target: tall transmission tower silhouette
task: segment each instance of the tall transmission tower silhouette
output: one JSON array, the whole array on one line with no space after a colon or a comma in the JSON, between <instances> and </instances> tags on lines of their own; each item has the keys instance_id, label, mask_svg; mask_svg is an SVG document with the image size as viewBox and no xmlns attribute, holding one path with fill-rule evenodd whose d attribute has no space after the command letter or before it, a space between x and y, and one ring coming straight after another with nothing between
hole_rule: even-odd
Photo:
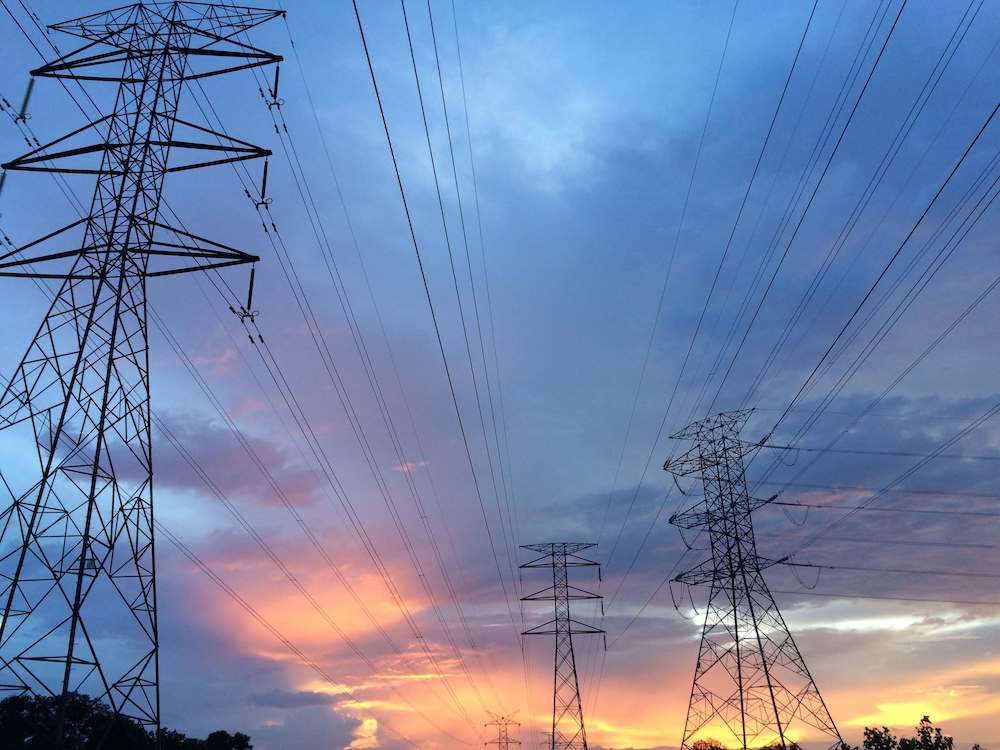
<instances>
[{"instance_id":1,"label":"tall transmission tower silhouette","mask_svg":"<svg viewBox=\"0 0 1000 750\"><path fill-rule=\"evenodd\" d=\"M522 545L523 549L539 553L540 557L521 565L521 569L550 568L552 572L552 585L528 596L523 597L521 601L553 601L554 619L525 631L522 635L555 635L555 647L552 732L550 744L551 750L588 750L573 641L573 635L603 635L605 631L573 619L570 610L570 602L576 600L602 600L601 596L569 584L568 575L569 567L599 567L599 563L580 556L579 552L598 546L592 543L577 543L555 542L535 545Z\"/></svg>"},{"instance_id":2,"label":"tall transmission tower silhouette","mask_svg":"<svg viewBox=\"0 0 1000 750\"><path fill-rule=\"evenodd\" d=\"M752 518L753 511L776 498L759 499L748 496L744 458L764 445L744 442L738 437L752 409L719 414L692 424L670 437L695 441L696 445L681 456L666 460L663 469L677 476L700 475L705 498L669 519L678 528L708 530L711 558L673 579L689 585L709 585L710 591L682 744L687 749L696 739L731 735L741 748L773 746L786 750L807 731L815 730L839 747L843 741L795 642L764 579L763 571L778 562L757 555Z\"/></svg>"},{"instance_id":3,"label":"tall transmission tower silhouette","mask_svg":"<svg viewBox=\"0 0 1000 750\"><path fill-rule=\"evenodd\" d=\"M160 214L161 196L166 174L270 155L269 151L177 117L185 82L279 62L281 58L237 40L237 36L284 13L271 10L191 2L133 4L50 26L86 41L82 47L32 71L33 76L117 83L113 111L4 165L2 169L95 175L96 180L89 212L81 219L0 257L0 276L57 279L58 289L22 360L0 394L0 426L5 447L26 460L4 460L3 487L8 496L0 515L0 695L63 696L78 691L111 705L114 716L128 717L156 732L160 726L159 671L146 282L149 278L254 262L257 257L167 224ZM29 469L27 455L35 455L38 466Z\"/></svg>"},{"instance_id":4,"label":"tall transmission tower silhouette","mask_svg":"<svg viewBox=\"0 0 1000 750\"><path fill-rule=\"evenodd\" d=\"M491 714L493 720L485 724L486 728L492 726L497 728L497 739L485 742L486 747L497 746L498 750L509 750L513 746L520 745L521 741L510 738L509 733L510 727L520 726L519 722L514 721L512 716L506 716Z\"/></svg>"}]
</instances>

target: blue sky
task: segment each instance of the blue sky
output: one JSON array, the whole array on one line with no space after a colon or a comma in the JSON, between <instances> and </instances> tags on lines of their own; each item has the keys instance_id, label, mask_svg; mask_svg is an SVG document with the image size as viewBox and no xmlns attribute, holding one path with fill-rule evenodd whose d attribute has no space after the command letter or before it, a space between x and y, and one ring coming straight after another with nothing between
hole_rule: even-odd
<instances>
[{"instance_id":1,"label":"blue sky","mask_svg":"<svg viewBox=\"0 0 1000 750\"><path fill-rule=\"evenodd\" d=\"M699 628L681 617L664 589L619 642L615 639L685 549L676 530L664 522L678 494L659 466L679 446L665 437L706 412L735 349L711 366L749 290L749 311L736 330L739 341L781 254L788 252L713 408L758 407L746 437L768 434L996 105L999 4L908 2L855 112L850 114L900 5L820 0L660 441L653 444L808 19L812 3L642 3L457 3L470 128L467 132L450 3L432 2L476 300L472 296L426 4L406 3L477 381L472 380L400 7L396 3L358 2L503 576L514 591L503 533L504 479L495 498L486 449L510 483L518 544L563 537L599 540L608 597L641 547L603 623L614 645L603 660L580 648L592 742L603 747L673 747L679 742ZM536 738L545 721L550 642L529 644L525 679L460 435L350 2L289 2L287 20L259 29L254 42L285 56L280 95L290 138L280 140L249 73L210 80L184 98L182 115L199 122L208 99L231 134L273 149L269 187L273 216L386 486L476 680L465 678L389 513L284 273L235 169L219 168L169 177L165 196L192 231L258 254L256 301L261 329L329 459L478 728L485 704L521 714L523 739ZM354 534L257 351L208 279L187 275L151 284L152 305L287 495L406 654L392 653L337 582L159 331L152 334L153 408L248 519L355 636L380 668L375 674L338 641L161 435L156 436L157 512L166 525L364 702L358 706L332 694L164 541L161 569L164 723L197 733L221 726L250 732L261 748L395 747L389 723L428 748L458 746L398 702L402 693L470 744L481 740L452 709ZM995 742L1000 693L996 608L789 594L777 596L835 717L854 742L866 722L910 726L929 711L965 744ZM848 428L838 448L926 454L996 403L996 299L990 294L861 421L853 421L993 280L996 208L991 206L799 443L820 448ZM997 525L988 517L861 513L802 552L807 561L912 570L995 570ZM878 326L926 269L954 227L944 222L982 172L992 182L1000 130L987 128L843 339L850 344L782 422L772 441L786 445ZM830 487L882 488L919 459L906 456L786 453L770 479L790 483L785 499L851 505L867 493ZM989 510L994 499L920 492L995 493L992 460L939 458L881 501L887 505ZM815 592L941 600L999 600L990 579L826 571ZM0 227L18 244L72 220L72 208L47 177L14 173L0 198ZM827 525L836 512L772 509L756 518L761 554L781 558ZM6 278L2 370L14 369L45 306L31 282ZM83 117L55 81L35 86L29 124L44 142L77 127ZM330 261L340 273L410 467L401 468L333 285ZM957 28L962 40L855 224L851 215ZM38 57L6 14L0 95L16 103ZM492 397L503 401L510 451L497 460L473 304L480 306ZM412 477L477 644L469 648L406 477ZM845 225L843 245L757 388L756 379ZM997 427L988 421L947 453L997 456ZM79 3L35 2L32 9L47 23L79 14ZM662 288L665 292L627 443L623 442ZM3 120L0 149L5 159L26 150L18 129ZM849 116L851 121L807 212L802 212ZM773 570L775 590L802 591L789 570ZM317 232L298 191L296 173L318 207ZM248 274L240 268L222 274L241 297ZM817 163L782 221L818 142ZM480 203L476 212L467 137L471 137ZM757 482L774 458L765 454L750 470ZM89 196L88 178L69 178L79 195ZM473 387L482 389L486 444ZM922 543L861 545L850 538ZM93 84L95 101L106 105L110 91ZM282 144L293 144L302 164L286 159ZM484 257L494 320L489 322ZM861 47L874 18L874 42Z\"/></svg>"}]
</instances>

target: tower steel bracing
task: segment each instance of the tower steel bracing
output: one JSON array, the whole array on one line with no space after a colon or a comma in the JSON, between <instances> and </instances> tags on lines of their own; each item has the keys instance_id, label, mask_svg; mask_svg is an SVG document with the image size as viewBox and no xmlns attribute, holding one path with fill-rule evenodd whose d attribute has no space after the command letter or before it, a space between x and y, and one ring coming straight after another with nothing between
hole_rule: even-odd
<instances>
[{"instance_id":1,"label":"tower steel bracing","mask_svg":"<svg viewBox=\"0 0 1000 750\"><path fill-rule=\"evenodd\" d=\"M707 585L710 590L683 739L682 748L690 748L695 740L713 737L730 746L733 739L740 748L778 747L788 749L807 732L827 737L838 748L843 740L765 581L764 570L777 562L757 555L752 518L752 511L773 500L749 497L745 473L745 457L763 446L744 442L738 437L752 410L722 413L692 424L670 437L695 441L695 446L682 455L666 461L663 469L677 476L700 475L705 498L669 519L679 528L707 530L711 553L710 558L674 579L689 585Z\"/></svg>"},{"instance_id":2,"label":"tower steel bracing","mask_svg":"<svg viewBox=\"0 0 1000 750\"><path fill-rule=\"evenodd\" d=\"M110 705L114 716L129 717L155 732L159 726L159 672L146 282L149 278L254 262L257 257L166 224L159 209L166 174L263 156L271 152L180 118L177 111L185 82L277 62L282 58L236 40L245 32L283 13L279 11L191 2L137 3L49 27L86 40L84 46L31 72L34 76L115 83L113 111L4 165L2 169L95 175L96 184L88 213L81 219L0 257L0 275L58 280L53 301L19 364L0 394L0 431L6 456L1 467L5 497L0 515L0 695L60 696L79 691Z\"/></svg>"},{"instance_id":3,"label":"tower steel bracing","mask_svg":"<svg viewBox=\"0 0 1000 750\"><path fill-rule=\"evenodd\" d=\"M569 567L599 567L599 563L583 557L578 553L597 546L592 543L554 542L534 545L523 545L522 548L539 553L540 557L521 565L521 569L548 568L552 569L552 585L528 596L523 597L521 601L553 601L554 615L552 620L525 631L522 635L555 635L555 645L552 730L550 746L553 750L588 750L573 641L573 635L603 635L605 631L571 618L570 603L575 600L601 600L601 596L569 584L568 577Z\"/></svg>"},{"instance_id":4,"label":"tower steel bracing","mask_svg":"<svg viewBox=\"0 0 1000 750\"><path fill-rule=\"evenodd\" d=\"M510 727L520 726L519 722L514 721L512 717L492 714L493 720L485 724L486 727L496 727L497 731L497 739L485 742L485 747L495 746L500 750L509 750L513 746L521 745L521 741L509 737Z\"/></svg>"}]
</instances>

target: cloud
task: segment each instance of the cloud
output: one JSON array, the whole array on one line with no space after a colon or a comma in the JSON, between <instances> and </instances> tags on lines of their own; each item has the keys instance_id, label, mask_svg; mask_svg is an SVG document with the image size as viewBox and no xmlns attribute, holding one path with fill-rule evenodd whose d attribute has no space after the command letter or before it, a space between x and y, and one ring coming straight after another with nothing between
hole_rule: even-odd
<instances>
[{"instance_id":1,"label":"cloud","mask_svg":"<svg viewBox=\"0 0 1000 750\"><path fill-rule=\"evenodd\" d=\"M267 506L280 504L281 500L270 487L268 476L260 471L256 462L247 455L236 436L223 424L189 411L160 411L159 416L176 439L210 476L212 481L222 492L235 498ZM322 496L324 482L316 471L303 465L287 444L269 437L258 436L241 428L247 443L273 480L296 506L309 506ZM204 482L167 439L163 439L156 461L156 477L159 485L182 490L209 492Z\"/></svg>"},{"instance_id":2,"label":"cloud","mask_svg":"<svg viewBox=\"0 0 1000 750\"><path fill-rule=\"evenodd\" d=\"M305 706L279 720L266 723L256 728L253 733L254 745L262 750L281 750L286 747L298 750L345 750L364 746L355 744L360 736L368 733L366 722L341 712L318 706Z\"/></svg>"},{"instance_id":3,"label":"cloud","mask_svg":"<svg viewBox=\"0 0 1000 750\"><path fill-rule=\"evenodd\" d=\"M252 695L251 700L257 705L280 708L298 708L310 706L321 706L336 705L337 701L336 697L327 693L308 691L299 691L293 692L275 689L264 693Z\"/></svg>"}]
</instances>

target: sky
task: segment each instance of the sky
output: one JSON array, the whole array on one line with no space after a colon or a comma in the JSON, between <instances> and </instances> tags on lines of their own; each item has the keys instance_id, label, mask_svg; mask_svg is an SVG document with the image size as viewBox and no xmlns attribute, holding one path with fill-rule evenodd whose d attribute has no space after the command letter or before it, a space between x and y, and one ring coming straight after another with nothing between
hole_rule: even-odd
<instances>
[{"instance_id":1,"label":"sky","mask_svg":"<svg viewBox=\"0 0 1000 750\"><path fill-rule=\"evenodd\" d=\"M816 450L762 450L747 472L752 492L827 509L770 505L753 514L760 555L831 568L773 566L765 576L844 739L858 744L865 726L884 724L905 733L927 713L964 747L1000 745L1000 526L995 515L1000 432L990 410L998 404L995 259L998 122L986 122L998 99L1000 2L899 1L539 3L405 2L365 0L357 2L412 222L411 236L351 2L293 1L286 17L253 31L253 43L282 55L279 110L269 110L250 71L219 77L185 90L180 115L270 149L268 228L243 190L261 179L259 162L169 175L163 195L190 230L258 255L254 301L265 346L252 343L228 304L246 293L247 268L163 278L149 284L153 409L156 514L165 527L330 679L322 678L161 534L158 550L162 723L198 736L218 728L247 732L259 750L482 746L490 713L515 714L524 748L537 746L550 719L553 641L518 634L549 617L542 606L516 599L545 585L518 545L557 540L593 541L603 571L573 570L573 582L606 598L575 607L573 616L607 630L607 640L579 637L576 650L590 745L596 749L679 747L708 591L662 582L705 558L704 542L666 523L671 513L698 498L698 484L662 472L663 460L690 447L668 436L710 412L754 406L745 439ZM18 246L74 219L73 207L53 179L10 172L0 200L0 229ZM4 278L0 372L15 369L47 304L29 280ZM84 116L57 82L42 78L33 89L28 125L43 143L80 126ZM16 106L39 57L8 13L3 13L0 94ZM41 51L71 50L74 40L37 32L26 11L48 24L80 14L81 3L36 0L7 6ZM0 154L5 160L26 151L22 130L0 117ZM29 458L5 440L4 472L27 472ZM110 105L110 84L86 84L97 105ZM93 179L73 175L68 187L86 199ZM890 512L843 510L866 502Z\"/></svg>"}]
</instances>

